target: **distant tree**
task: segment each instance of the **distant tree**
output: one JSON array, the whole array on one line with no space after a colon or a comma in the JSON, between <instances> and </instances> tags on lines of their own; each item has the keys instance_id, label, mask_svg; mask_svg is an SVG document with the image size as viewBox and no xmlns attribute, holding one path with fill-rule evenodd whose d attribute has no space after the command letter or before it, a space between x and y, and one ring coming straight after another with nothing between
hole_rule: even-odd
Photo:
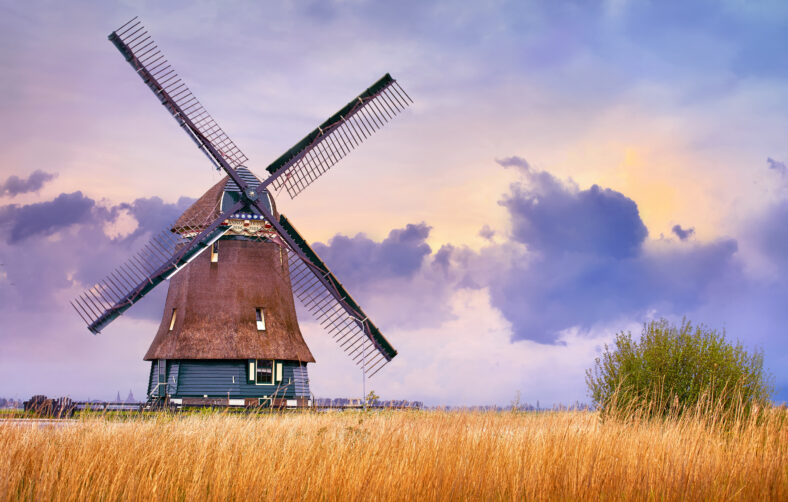
<instances>
[{"instance_id":1,"label":"distant tree","mask_svg":"<svg viewBox=\"0 0 788 502\"><path fill-rule=\"evenodd\" d=\"M691 409L702 408L729 416L738 413L749 414L754 407L766 405L772 392L771 377L764 372L762 352L748 353L740 343L732 344L726 340L726 334L702 325L693 326L686 318L678 326L662 318L645 324L639 341L633 340L631 333L617 333L613 349L606 345L601 356L596 358L594 367L586 371L586 380L591 398L604 414L627 415L637 413L653 416L679 415Z\"/></svg>"},{"instance_id":2,"label":"distant tree","mask_svg":"<svg viewBox=\"0 0 788 502\"><path fill-rule=\"evenodd\" d=\"M376 401L380 399L380 396L377 395L374 390L370 390L370 391L366 397L366 403L367 405L372 404Z\"/></svg>"},{"instance_id":3,"label":"distant tree","mask_svg":"<svg viewBox=\"0 0 788 502\"><path fill-rule=\"evenodd\" d=\"M521 394L520 390L516 390L515 396L510 405L510 409L513 411L518 411L522 408L521 399Z\"/></svg>"}]
</instances>

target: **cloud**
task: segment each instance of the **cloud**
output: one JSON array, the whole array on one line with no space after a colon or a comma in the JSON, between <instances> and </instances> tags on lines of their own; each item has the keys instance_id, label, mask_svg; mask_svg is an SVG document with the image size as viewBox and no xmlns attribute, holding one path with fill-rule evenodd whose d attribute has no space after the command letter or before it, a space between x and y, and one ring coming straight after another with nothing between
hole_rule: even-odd
<instances>
[{"instance_id":1,"label":"cloud","mask_svg":"<svg viewBox=\"0 0 788 502\"><path fill-rule=\"evenodd\" d=\"M64 304L83 288L90 286L124 262L148 240L153 232L160 231L187 207L194 199L182 198L175 204L167 203L156 197L136 199L132 202L106 207L79 192L61 194L51 200L22 206L14 205L0 207L0 227L6 229L7 240L0 242L0 249L8 286L13 283L13 287L0 288L0 303L7 307L28 311L50 310ZM155 319L161 316L161 302L166 288L160 287L127 312L130 317ZM106 226L116 221L125 211L138 222L134 231L124 235L108 235L105 231Z\"/></svg>"},{"instance_id":2,"label":"cloud","mask_svg":"<svg viewBox=\"0 0 788 502\"><path fill-rule=\"evenodd\" d=\"M454 246L450 245L443 245L438 251L435 255L432 263L434 267L440 270L445 274L448 274L448 272L450 265L451 256L454 251Z\"/></svg>"},{"instance_id":3,"label":"cloud","mask_svg":"<svg viewBox=\"0 0 788 502\"><path fill-rule=\"evenodd\" d=\"M352 237L337 234L326 243L313 243L313 248L376 324L390 328L436 327L452 316L447 300L456 281L455 277L449 277L449 261L453 248L445 245L435 254L426 242L431 230L430 226L422 222L391 230L386 238L378 243L362 233Z\"/></svg>"},{"instance_id":4,"label":"cloud","mask_svg":"<svg viewBox=\"0 0 788 502\"><path fill-rule=\"evenodd\" d=\"M785 176L788 172L788 168L784 162L779 161L772 159L770 156L767 160L769 169L774 170L779 174Z\"/></svg>"},{"instance_id":5,"label":"cloud","mask_svg":"<svg viewBox=\"0 0 788 502\"><path fill-rule=\"evenodd\" d=\"M191 204L195 202L195 199L187 197L180 197L174 204L165 202L160 198L155 196L147 198L139 198L130 203L122 203L110 209L113 219L117 215L119 211L127 211L138 223L137 229L130 235L126 239L126 241L135 239L141 235L153 231L161 230L169 227Z\"/></svg>"},{"instance_id":6,"label":"cloud","mask_svg":"<svg viewBox=\"0 0 788 502\"><path fill-rule=\"evenodd\" d=\"M561 333L572 328L584 332L620 319L642 319L650 312L681 315L703 305L715 289L731 288L744 282L736 239L724 238L710 242L679 246L669 241L647 241L648 232L640 217L636 203L621 193L595 185L583 190L535 168L522 158L511 157L497 161L500 165L517 168L521 178L502 197L501 204L508 209L511 234L477 251L447 244L427 259L432 265L422 270L422 277L451 284L444 290L487 289L491 303L511 325L513 341L528 340L547 345L562 343Z\"/></svg>"},{"instance_id":7,"label":"cloud","mask_svg":"<svg viewBox=\"0 0 788 502\"><path fill-rule=\"evenodd\" d=\"M751 234L755 240L760 251L777 266L780 270L784 271L788 265L788 201L784 200L772 206L762 215L754 221L750 222L750 226Z\"/></svg>"},{"instance_id":8,"label":"cloud","mask_svg":"<svg viewBox=\"0 0 788 502\"><path fill-rule=\"evenodd\" d=\"M496 159L496 162L500 165L504 167L514 167L524 172L529 173L531 172L531 167L527 160L521 157L517 156L512 156L500 159Z\"/></svg>"},{"instance_id":9,"label":"cloud","mask_svg":"<svg viewBox=\"0 0 788 502\"><path fill-rule=\"evenodd\" d=\"M752 241L778 265L779 274L765 287L744 275L736 238L722 238L709 242L648 239L635 202L622 193L594 185L585 190L511 157L507 162L518 168L520 177L500 199L509 216L511 231L478 250L446 243L434 251L427 242L432 227L424 221L393 229L379 242L361 233L351 237L340 235L313 246L396 347L407 352L406 381L420 364L431 375L454 374L475 358L501 358L501 371L516 372L519 364L538 365L527 353L588 360L594 347L619 326L629 326L655 315L679 317L688 313L695 320L735 328L734 337L748 335L773 348L774 320L787 320L781 310L788 293L788 281L784 276L788 244L788 204L782 202L752 224ZM0 285L0 308L4 312L48 312L52 318L76 291L102 277L142 245L151 233L167 225L193 201L184 197L172 204L154 196L106 207L76 191L34 204L0 207L0 224L9 228L8 238L0 246L7 276ZM126 314L131 318L159 321L166 287L159 287ZM130 232L110 236L103 229L126 213L138 223ZM507 386L537 385L561 396L561 390L539 382L539 374L530 372L528 377L506 377ZM453 394L444 401L462 402L462 387L443 383ZM441 402L437 388L424 388L418 396ZM25 337L40 341L55 335L42 329ZM43 221L43 226L23 234L28 221ZM3 340L19 342L21 334L9 334ZM394 382L388 392L406 392ZM745 314L756 311L764 323ZM496 316L494 330L484 327ZM424 356L424 350L443 349ZM678 228L689 235L692 229Z\"/></svg>"},{"instance_id":10,"label":"cloud","mask_svg":"<svg viewBox=\"0 0 788 502\"><path fill-rule=\"evenodd\" d=\"M454 383L461 370L479 359L493 361L505 375L503 388L481 400L500 403L511 397L511 389L522 389L526 400L583 399L578 389L567 390L593 357L595 348L617 330L628 328L653 315L698 315L692 319L731 326L737 336L758 325L741 310L752 309L772 321L788 294L785 278L766 290L743 275L736 239L724 238L706 243L691 241L681 245L666 239L647 242L632 201L622 194L599 187L584 190L530 167L502 198L510 214L513 232L478 250L447 244L435 251L426 243L432 228L424 222L393 229L380 242L359 233L353 237L339 235L313 246L404 356L387 369L401 375L375 387L390 396L416 398L435 403L468 403L467 386ZM0 251L15 289L0 288L0 309L7 314L15 310L42 313L52 318L72 291L101 277L190 204L191 198L168 204L155 196L106 207L77 192L29 206L4 206L0 221L12 225L25 214L35 218L53 208L85 205L87 211L68 211L61 224L27 236L24 247L10 240L0 244ZM780 204L753 225L759 246L780 264L788 254L788 204ZM351 365L345 368L340 351L306 318L302 319L311 344L339 375L317 388L326 395L336 394L357 375ZM160 316L166 288L160 287L127 313L130 318L154 321L141 327L152 332ZM595 231L581 234L594 241L610 236L629 247L626 253L598 243L579 245L577 229L558 235L549 223L577 228L589 219ZM125 211L138 222L138 227L124 236L110 237L100 230ZM435 383L409 394L408 387L417 374L429 374ZM26 343L41 343L55 335L45 329L25 334ZM110 327L112 332L127 335L129 320ZM3 342L21 346L21 334L7 334ZM757 339L772 344L768 330ZM473 395L486 387L474 384ZM778 374L778 388L785 380Z\"/></svg>"},{"instance_id":11,"label":"cloud","mask_svg":"<svg viewBox=\"0 0 788 502\"><path fill-rule=\"evenodd\" d=\"M494 404L505 405L511 402L519 392L521 401L549 407L551 403L585 401L585 389L577 382L582 382L584 369L590 366L596 354L596 347L609 342L615 329L631 328L626 324L618 324L612 329L608 326L593 333L580 333L573 329L561 334L561 344L547 345L527 341L511 343L509 323L490 303L487 289L458 289L445 299L451 310L451 317L439 326L391 330L387 334L400 354L367 384L367 389L373 387L380 396L421 400L430 405L442 404L457 405ZM318 396L338 396L358 387L359 371L318 325L307 322L300 326L318 364L309 368L312 390ZM475 372L481 372L484 378L466 378ZM638 329L635 322L631 329Z\"/></svg>"},{"instance_id":12,"label":"cloud","mask_svg":"<svg viewBox=\"0 0 788 502\"><path fill-rule=\"evenodd\" d=\"M55 178L57 174L48 173L42 170L36 170L26 179L22 179L15 175L11 176L4 181L0 183L0 196L13 196L30 192L37 192L47 182Z\"/></svg>"},{"instance_id":13,"label":"cloud","mask_svg":"<svg viewBox=\"0 0 788 502\"><path fill-rule=\"evenodd\" d=\"M37 235L48 235L74 224L84 223L91 218L95 201L84 196L81 192L77 191L69 194L63 193L51 201L41 202L22 206L12 205L0 207L0 226L9 226L8 241L11 245Z\"/></svg>"},{"instance_id":14,"label":"cloud","mask_svg":"<svg viewBox=\"0 0 788 502\"><path fill-rule=\"evenodd\" d=\"M595 185L585 190L579 190L573 185L563 183L548 173L532 170L525 160L514 157L497 162L504 166L518 165L523 176L521 181L511 185L509 192L500 203L509 210L514 240L525 244L532 250L544 253L579 253L618 258L637 255L648 232L639 215L637 205L621 193Z\"/></svg>"},{"instance_id":15,"label":"cloud","mask_svg":"<svg viewBox=\"0 0 788 502\"><path fill-rule=\"evenodd\" d=\"M376 279L400 277L406 278L414 275L421 267L425 257L431 253L431 249L426 240L432 228L424 223L408 224L405 228L392 230L384 240L378 243L362 234L351 237L338 234L329 240L328 244L316 243L312 246L317 253L343 282L357 284Z\"/></svg>"},{"instance_id":16,"label":"cloud","mask_svg":"<svg viewBox=\"0 0 788 502\"><path fill-rule=\"evenodd\" d=\"M736 251L735 241L725 241L711 245L698 247L683 253L673 250L644 253L640 256L620 258L578 254L548 255L532 260L521 258L492 278L489 284L492 302L512 324L514 340L531 340L547 344L558 343L560 331L572 328L587 331L601 323L608 323L616 318L639 319L655 309L666 315L685 312L701 304L707 290L720 282L718 277L724 277Z\"/></svg>"},{"instance_id":17,"label":"cloud","mask_svg":"<svg viewBox=\"0 0 788 502\"><path fill-rule=\"evenodd\" d=\"M686 240L692 236L693 236L695 232L694 228L691 227L687 229L683 229L678 223L672 227L672 232L682 241Z\"/></svg>"},{"instance_id":18,"label":"cloud","mask_svg":"<svg viewBox=\"0 0 788 502\"><path fill-rule=\"evenodd\" d=\"M317 243L314 247L342 281L370 307L369 312L379 324L388 328L423 326L425 322L443 323L457 316L445 307L459 290L486 290L491 305L510 323L512 340L550 345L563 343L562 333L572 329L581 334L620 320L641 320L654 313L680 316L705 306L720 291L738 291L746 284L736 239L724 238L709 242L690 241L680 246L668 240L647 241L648 233L634 201L620 192L594 185L585 190L534 168L522 158L511 157L497 161L500 165L518 168L519 177L500 202L508 210L511 232L479 250L448 244L433 252L426 243L430 227L424 223L393 230L385 240L378 243L361 234L352 238L337 235L326 244ZM678 228L687 239L693 230ZM782 240L772 246L780 253Z\"/></svg>"},{"instance_id":19,"label":"cloud","mask_svg":"<svg viewBox=\"0 0 788 502\"><path fill-rule=\"evenodd\" d=\"M363 299L378 324L389 327L405 326L404 317L415 327L427 322L445 322L456 315L444 308L458 290L486 290L491 304L510 323L512 341L529 341L547 345L562 343L562 333L572 329L585 332L621 319L643 319L650 311L679 316L703 305L716 289L735 289L744 282L736 239L724 238L706 243L695 242L681 246L666 240L647 242L648 233L635 202L619 192L594 185L585 190L532 167L522 158L511 157L497 161L500 165L517 167L520 177L502 197L501 204L508 209L512 233L478 250L447 244L433 253L426 243L430 227L424 223L394 230L381 243L360 234L353 238L337 235L326 244L317 243L314 247L342 281Z\"/></svg>"},{"instance_id":20,"label":"cloud","mask_svg":"<svg viewBox=\"0 0 788 502\"><path fill-rule=\"evenodd\" d=\"M373 317L385 319L378 323L404 356L385 370L395 375L377 390L396 395L408 394L406 387L416 375L430 375L429 384L420 387L415 394L429 402L469 402L482 388L459 385L445 375L456 375L476 361L490 362L501 375L497 380L505 389L522 389L531 402L540 396L530 389L551 389L550 395L565 399L581 398L580 393L566 394L565 387L577 388L577 381L582 381L582 368L590 365L597 347L620 329L635 330L641 321L660 315L676 319L684 316L719 327L735 327L730 338L742 340L749 347L764 340L774 347L774 327L746 315L753 297L763 288L744 275L736 238L722 238L709 242L690 241L680 245L676 241L639 239L634 253L600 252L606 248L595 245L579 249L572 238L560 241L569 247L564 252L556 246L534 250L513 235L507 240L502 238L478 251L449 244L422 258L422 267L392 289L390 280L378 281L374 273L355 285L367 293L364 300L377 307ZM529 195L553 208L552 198L586 200L578 194L584 192L545 173L530 172L544 183L534 185L525 170L520 184L529 186ZM437 327L426 327L424 319L410 326L395 322L397 317L388 318L389 311L404 317L418 312L421 307L441 320ZM598 204L598 213L586 217L614 226L623 220L628 228L639 228L629 219L610 214L609 205ZM308 341L315 346L319 359L332 358L335 347L315 336ZM336 385L326 384L325 395L353 382L356 374L349 366ZM776 216L763 226L764 234L788 235L775 226L786 220ZM554 388L550 384L562 375L559 366L580 376ZM779 319L779 299L772 308L758 301L766 319ZM783 290L772 288L759 295L764 300L776 292L783 300L788 294ZM502 403L508 396L493 390L489 402ZM525 189L516 185L504 197L507 201ZM617 202L622 198L599 187L598 192ZM401 308L398 298L409 298L415 308ZM449 315L437 313L434 305L450 305ZM539 357L553 357L561 353L551 364L541 365ZM612 205L631 215L629 204ZM776 256L787 243L773 243ZM756 339L752 330L765 330ZM526 217L531 213L519 213L511 217ZM307 325L305 332L315 331Z\"/></svg>"},{"instance_id":21,"label":"cloud","mask_svg":"<svg viewBox=\"0 0 788 502\"><path fill-rule=\"evenodd\" d=\"M491 241L495 235L495 231L488 225L486 223L480 230L478 234L478 235L487 240Z\"/></svg>"}]
</instances>

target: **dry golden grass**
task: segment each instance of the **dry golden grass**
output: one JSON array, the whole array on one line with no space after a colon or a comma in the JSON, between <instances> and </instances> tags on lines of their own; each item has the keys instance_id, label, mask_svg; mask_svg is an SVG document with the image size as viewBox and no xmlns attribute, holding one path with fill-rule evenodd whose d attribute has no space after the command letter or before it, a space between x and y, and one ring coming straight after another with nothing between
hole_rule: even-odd
<instances>
[{"instance_id":1,"label":"dry golden grass","mask_svg":"<svg viewBox=\"0 0 788 502\"><path fill-rule=\"evenodd\" d=\"M598 414L583 412L531 413L411 412L297 414L259 416L190 415L121 421L93 418L62 427L0 426L0 497L4 499L69 500L146 500L150 499L271 500L279 499L362 500L503 499L536 500L612 499L624 500L788 500L788 418L785 409L771 409L760 423L751 420L732 432L687 418L662 422L600 422Z\"/></svg>"}]
</instances>

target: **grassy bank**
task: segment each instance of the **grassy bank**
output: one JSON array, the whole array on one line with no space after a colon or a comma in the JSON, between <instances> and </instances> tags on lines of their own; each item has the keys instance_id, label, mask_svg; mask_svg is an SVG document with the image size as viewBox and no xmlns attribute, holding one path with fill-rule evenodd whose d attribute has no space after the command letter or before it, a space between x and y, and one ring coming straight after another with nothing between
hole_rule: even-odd
<instances>
[{"instance_id":1,"label":"grassy bank","mask_svg":"<svg viewBox=\"0 0 788 502\"><path fill-rule=\"evenodd\" d=\"M574 499L578 498L682 500L692 499L741 500L788 500L788 417L785 409L772 409L762 418L722 429L688 418L658 422L600 422L598 414L585 412L530 413L410 412L299 414L261 416L189 415L125 421L85 418L70 426L37 428L17 425L0 425L0 494L4 499L73 500L182 499L253 500L276 498L350 500L373 499Z\"/></svg>"}]
</instances>

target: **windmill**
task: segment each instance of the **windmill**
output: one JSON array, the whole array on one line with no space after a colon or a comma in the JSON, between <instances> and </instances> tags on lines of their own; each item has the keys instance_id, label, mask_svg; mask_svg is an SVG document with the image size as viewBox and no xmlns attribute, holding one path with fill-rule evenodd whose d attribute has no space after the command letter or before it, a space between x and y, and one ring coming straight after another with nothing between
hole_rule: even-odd
<instances>
[{"instance_id":1,"label":"windmill","mask_svg":"<svg viewBox=\"0 0 788 502\"><path fill-rule=\"evenodd\" d=\"M151 361L148 398L179 404L305 406L310 400L307 364L315 361L299 330L293 299L294 295L359 367L371 378L398 353L286 217L278 212L270 190L285 190L292 199L413 101L388 73L266 167L267 177L260 179L244 166L247 159L180 79L136 16L108 37L167 110L217 169L228 175L196 201L175 222L157 234L129 260L72 301L73 307L95 335L159 284L170 280L162 321L144 360Z\"/></svg>"}]
</instances>

